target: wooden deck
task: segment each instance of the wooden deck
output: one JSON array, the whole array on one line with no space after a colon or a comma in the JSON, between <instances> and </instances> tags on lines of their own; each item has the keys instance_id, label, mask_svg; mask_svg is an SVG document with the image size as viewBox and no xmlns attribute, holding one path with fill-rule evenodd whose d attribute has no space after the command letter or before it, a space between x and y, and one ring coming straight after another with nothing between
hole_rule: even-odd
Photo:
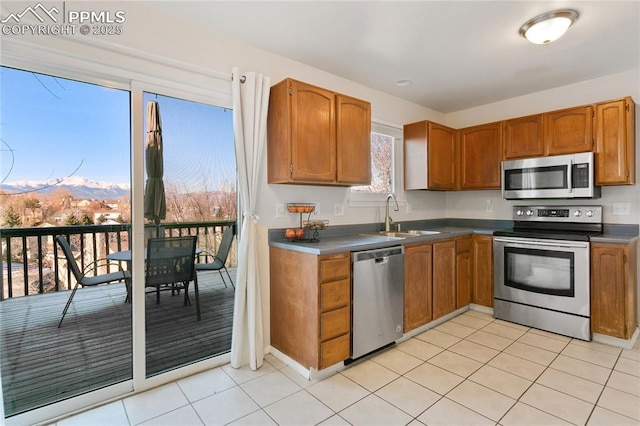
<instances>
[{"instance_id":1,"label":"wooden deck","mask_svg":"<svg viewBox=\"0 0 640 426\"><path fill-rule=\"evenodd\" d=\"M5 415L9 416L106 386L130 379L132 375L131 305L124 302L126 294L124 284L114 284L93 288L79 289L61 327L57 328L69 291L9 299L0 303L0 339L2 366L2 380ZM172 296L170 291L161 293L161 302L157 305L155 293L146 295L147 325L147 377L174 368L229 351L231 346L231 333L233 317L234 291L232 287L225 288L218 272L202 272L198 274L202 321L197 321L192 285L189 290L192 306L183 306L183 294ZM230 273L235 282L235 269L229 269Z\"/></svg>"}]
</instances>

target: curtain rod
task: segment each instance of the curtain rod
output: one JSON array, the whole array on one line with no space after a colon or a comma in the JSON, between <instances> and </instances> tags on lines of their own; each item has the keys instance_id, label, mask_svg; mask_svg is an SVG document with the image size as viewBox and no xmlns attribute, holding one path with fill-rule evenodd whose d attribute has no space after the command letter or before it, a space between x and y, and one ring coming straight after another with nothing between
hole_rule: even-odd
<instances>
[{"instance_id":1,"label":"curtain rod","mask_svg":"<svg viewBox=\"0 0 640 426\"><path fill-rule=\"evenodd\" d=\"M246 79L246 76L245 75L241 75L240 78L240 84L245 83ZM231 80L233 80L233 74L231 77Z\"/></svg>"}]
</instances>

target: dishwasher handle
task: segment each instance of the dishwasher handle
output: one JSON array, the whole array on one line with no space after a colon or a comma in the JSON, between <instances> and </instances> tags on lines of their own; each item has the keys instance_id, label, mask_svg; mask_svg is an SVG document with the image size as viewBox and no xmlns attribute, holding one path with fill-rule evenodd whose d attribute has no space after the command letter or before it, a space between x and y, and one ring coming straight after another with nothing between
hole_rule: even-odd
<instances>
[{"instance_id":1,"label":"dishwasher handle","mask_svg":"<svg viewBox=\"0 0 640 426\"><path fill-rule=\"evenodd\" d=\"M368 250L366 251L352 252L352 258L353 262L364 261L374 259L376 260L376 263L382 263L382 261L378 261L378 259L386 259L387 262L390 256L404 255L404 246L394 246L380 249Z\"/></svg>"}]
</instances>

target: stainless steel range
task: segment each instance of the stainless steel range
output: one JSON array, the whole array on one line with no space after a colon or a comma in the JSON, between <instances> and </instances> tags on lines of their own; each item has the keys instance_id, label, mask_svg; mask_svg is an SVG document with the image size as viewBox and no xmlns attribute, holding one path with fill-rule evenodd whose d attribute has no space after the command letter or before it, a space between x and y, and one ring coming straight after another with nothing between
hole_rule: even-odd
<instances>
[{"instance_id":1,"label":"stainless steel range","mask_svg":"<svg viewBox=\"0 0 640 426\"><path fill-rule=\"evenodd\" d=\"M513 211L514 226L512 230L495 231L494 239L494 317L501 319L585 340L591 340L590 319L590 237L602 233L602 206L514 206Z\"/></svg>"}]
</instances>

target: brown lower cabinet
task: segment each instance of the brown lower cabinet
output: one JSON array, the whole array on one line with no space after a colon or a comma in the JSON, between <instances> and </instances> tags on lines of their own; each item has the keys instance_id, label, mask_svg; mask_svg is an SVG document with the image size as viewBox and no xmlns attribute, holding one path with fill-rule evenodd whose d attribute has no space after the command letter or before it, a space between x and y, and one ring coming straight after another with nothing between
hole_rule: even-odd
<instances>
[{"instance_id":1,"label":"brown lower cabinet","mask_svg":"<svg viewBox=\"0 0 640 426\"><path fill-rule=\"evenodd\" d=\"M458 238L456 241L456 287L457 291L456 300L456 309L469 305L471 301L473 273L472 236Z\"/></svg>"},{"instance_id":2,"label":"brown lower cabinet","mask_svg":"<svg viewBox=\"0 0 640 426\"><path fill-rule=\"evenodd\" d=\"M404 333L426 324L432 320L432 290L433 268L433 248L432 244L424 244L406 245L404 257L405 266L404 273Z\"/></svg>"},{"instance_id":3,"label":"brown lower cabinet","mask_svg":"<svg viewBox=\"0 0 640 426\"><path fill-rule=\"evenodd\" d=\"M629 244L617 244L592 242L591 247L591 328L592 332L624 339L630 339L637 326L637 240Z\"/></svg>"},{"instance_id":4,"label":"brown lower cabinet","mask_svg":"<svg viewBox=\"0 0 640 426\"><path fill-rule=\"evenodd\" d=\"M493 283L494 279L493 274L493 236L487 235L474 234L472 238L473 273L471 297L472 303L489 307L493 307Z\"/></svg>"},{"instance_id":5,"label":"brown lower cabinet","mask_svg":"<svg viewBox=\"0 0 640 426\"><path fill-rule=\"evenodd\" d=\"M456 243L454 239L449 241L433 242L433 321L456 310Z\"/></svg>"},{"instance_id":6,"label":"brown lower cabinet","mask_svg":"<svg viewBox=\"0 0 640 426\"><path fill-rule=\"evenodd\" d=\"M350 357L351 302L350 268L351 264L349 252L321 256L278 248L270 246L270 308L271 342L272 346L307 368L323 369Z\"/></svg>"},{"instance_id":7,"label":"brown lower cabinet","mask_svg":"<svg viewBox=\"0 0 640 426\"><path fill-rule=\"evenodd\" d=\"M405 245L405 278L404 333L408 332L472 303L480 304L491 307L493 303L493 252L492 247L493 239L491 235L461 236L455 239L433 240L427 243L418 243Z\"/></svg>"}]
</instances>

